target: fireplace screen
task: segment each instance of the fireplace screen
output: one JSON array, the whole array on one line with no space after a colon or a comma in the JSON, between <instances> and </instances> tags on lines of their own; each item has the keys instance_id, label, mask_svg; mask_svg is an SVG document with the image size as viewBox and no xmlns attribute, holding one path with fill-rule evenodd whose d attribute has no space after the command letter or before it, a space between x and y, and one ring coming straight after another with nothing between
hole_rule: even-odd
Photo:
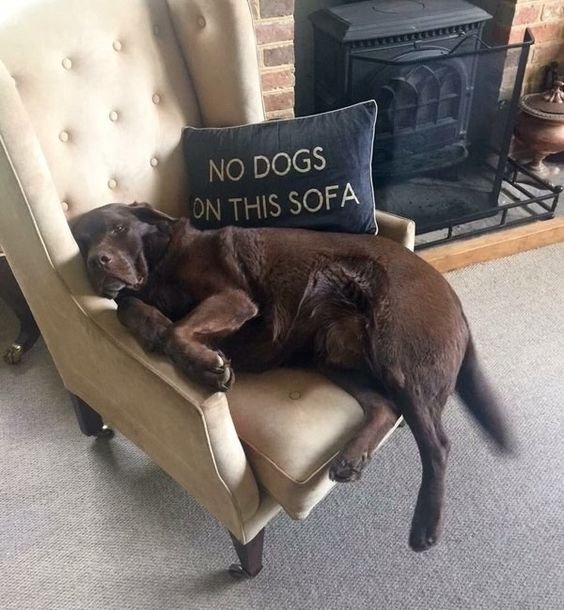
<instances>
[{"instance_id":1,"label":"fireplace screen","mask_svg":"<svg viewBox=\"0 0 564 610\"><path fill-rule=\"evenodd\" d=\"M462 0L428 0L424 3L374 0L323 11L314 15L315 99L316 110L321 112L368 99L376 99L378 109L373 159L373 177L378 207L416 220L418 247L537 218L551 217L557 204L559 191L528 173L509 158L511 139L527 58L533 39L528 30L522 43L492 47L482 40L483 25L490 15Z\"/></svg>"}]
</instances>

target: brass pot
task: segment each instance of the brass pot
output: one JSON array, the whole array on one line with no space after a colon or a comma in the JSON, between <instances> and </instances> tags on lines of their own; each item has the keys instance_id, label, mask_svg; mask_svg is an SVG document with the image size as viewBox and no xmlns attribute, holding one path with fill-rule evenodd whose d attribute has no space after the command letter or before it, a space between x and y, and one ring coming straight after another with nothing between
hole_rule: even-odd
<instances>
[{"instance_id":1,"label":"brass pot","mask_svg":"<svg viewBox=\"0 0 564 610\"><path fill-rule=\"evenodd\" d=\"M550 172L543 160L549 155L564 152L564 82L557 80L552 90L543 93L531 94L523 96L520 101L520 107L521 111L517 119L514 132L517 138L527 146L531 153L532 159L528 167L543 177L547 176Z\"/></svg>"}]
</instances>

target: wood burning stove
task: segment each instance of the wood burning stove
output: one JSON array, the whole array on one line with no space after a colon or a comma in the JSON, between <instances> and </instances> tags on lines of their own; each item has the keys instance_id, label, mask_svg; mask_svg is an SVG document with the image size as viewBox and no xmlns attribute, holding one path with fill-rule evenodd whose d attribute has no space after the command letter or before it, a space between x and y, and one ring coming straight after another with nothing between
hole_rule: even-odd
<instances>
[{"instance_id":1,"label":"wood burning stove","mask_svg":"<svg viewBox=\"0 0 564 610\"><path fill-rule=\"evenodd\" d=\"M481 9L461 0L378 0L351 4L315 13L311 17L314 26L315 106L317 111L329 110L347 103L374 98L379 107L374 152L374 175L380 179L419 173L459 163L468 155L467 135L475 85L477 55L472 52L479 49L483 26L491 16Z\"/></svg>"},{"instance_id":2,"label":"wood burning stove","mask_svg":"<svg viewBox=\"0 0 564 610\"><path fill-rule=\"evenodd\" d=\"M314 30L314 105L317 112L327 111L368 99L376 99L379 108L374 146L373 177L378 207L413 218L416 222L419 247L554 215L560 190L538 180L533 190L526 188L519 182L527 171L509 158L512 131L530 46L535 42L528 29L523 42L491 47L482 40L483 27L492 16L465 0L371 0L345 4L313 13L310 17Z\"/></svg>"}]
</instances>

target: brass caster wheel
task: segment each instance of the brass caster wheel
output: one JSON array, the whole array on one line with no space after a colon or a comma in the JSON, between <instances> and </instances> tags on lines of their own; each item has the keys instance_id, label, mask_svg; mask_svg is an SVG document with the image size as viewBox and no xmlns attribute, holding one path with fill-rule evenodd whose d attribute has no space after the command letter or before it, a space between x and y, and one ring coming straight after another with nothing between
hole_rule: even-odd
<instances>
[{"instance_id":1,"label":"brass caster wheel","mask_svg":"<svg viewBox=\"0 0 564 610\"><path fill-rule=\"evenodd\" d=\"M94 435L96 439L110 439L114 437L115 435L114 431L110 428L108 426L104 425L101 430L100 430L94 434Z\"/></svg>"},{"instance_id":2,"label":"brass caster wheel","mask_svg":"<svg viewBox=\"0 0 564 610\"><path fill-rule=\"evenodd\" d=\"M14 365L21 363L23 354L23 347L17 343L13 343L7 350L4 354L4 361L9 364Z\"/></svg>"}]
</instances>

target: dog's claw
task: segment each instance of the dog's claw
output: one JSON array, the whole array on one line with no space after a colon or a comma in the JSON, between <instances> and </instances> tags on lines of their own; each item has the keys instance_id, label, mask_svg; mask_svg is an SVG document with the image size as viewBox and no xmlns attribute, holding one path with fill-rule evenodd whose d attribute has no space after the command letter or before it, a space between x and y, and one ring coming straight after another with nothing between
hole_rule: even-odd
<instances>
[{"instance_id":1,"label":"dog's claw","mask_svg":"<svg viewBox=\"0 0 564 610\"><path fill-rule=\"evenodd\" d=\"M223 389L225 391L229 389L232 385L234 381L234 375L232 370L230 366L226 366L225 371L225 376L222 383Z\"/></svg>"},{"instance_id":2,"label":"dog's claw","mask_svg":"<svg viewBox=\"0 0 564 610\"><path fill-rule=\"evenodd\" d=\"M227 391L232 386L234 379L234 374L230 365L230 362L221 354L217 354L216 358L215 367L213 368L205 375L208 386L209 385L220 391Z\"/></svg>"}]
</instances>

